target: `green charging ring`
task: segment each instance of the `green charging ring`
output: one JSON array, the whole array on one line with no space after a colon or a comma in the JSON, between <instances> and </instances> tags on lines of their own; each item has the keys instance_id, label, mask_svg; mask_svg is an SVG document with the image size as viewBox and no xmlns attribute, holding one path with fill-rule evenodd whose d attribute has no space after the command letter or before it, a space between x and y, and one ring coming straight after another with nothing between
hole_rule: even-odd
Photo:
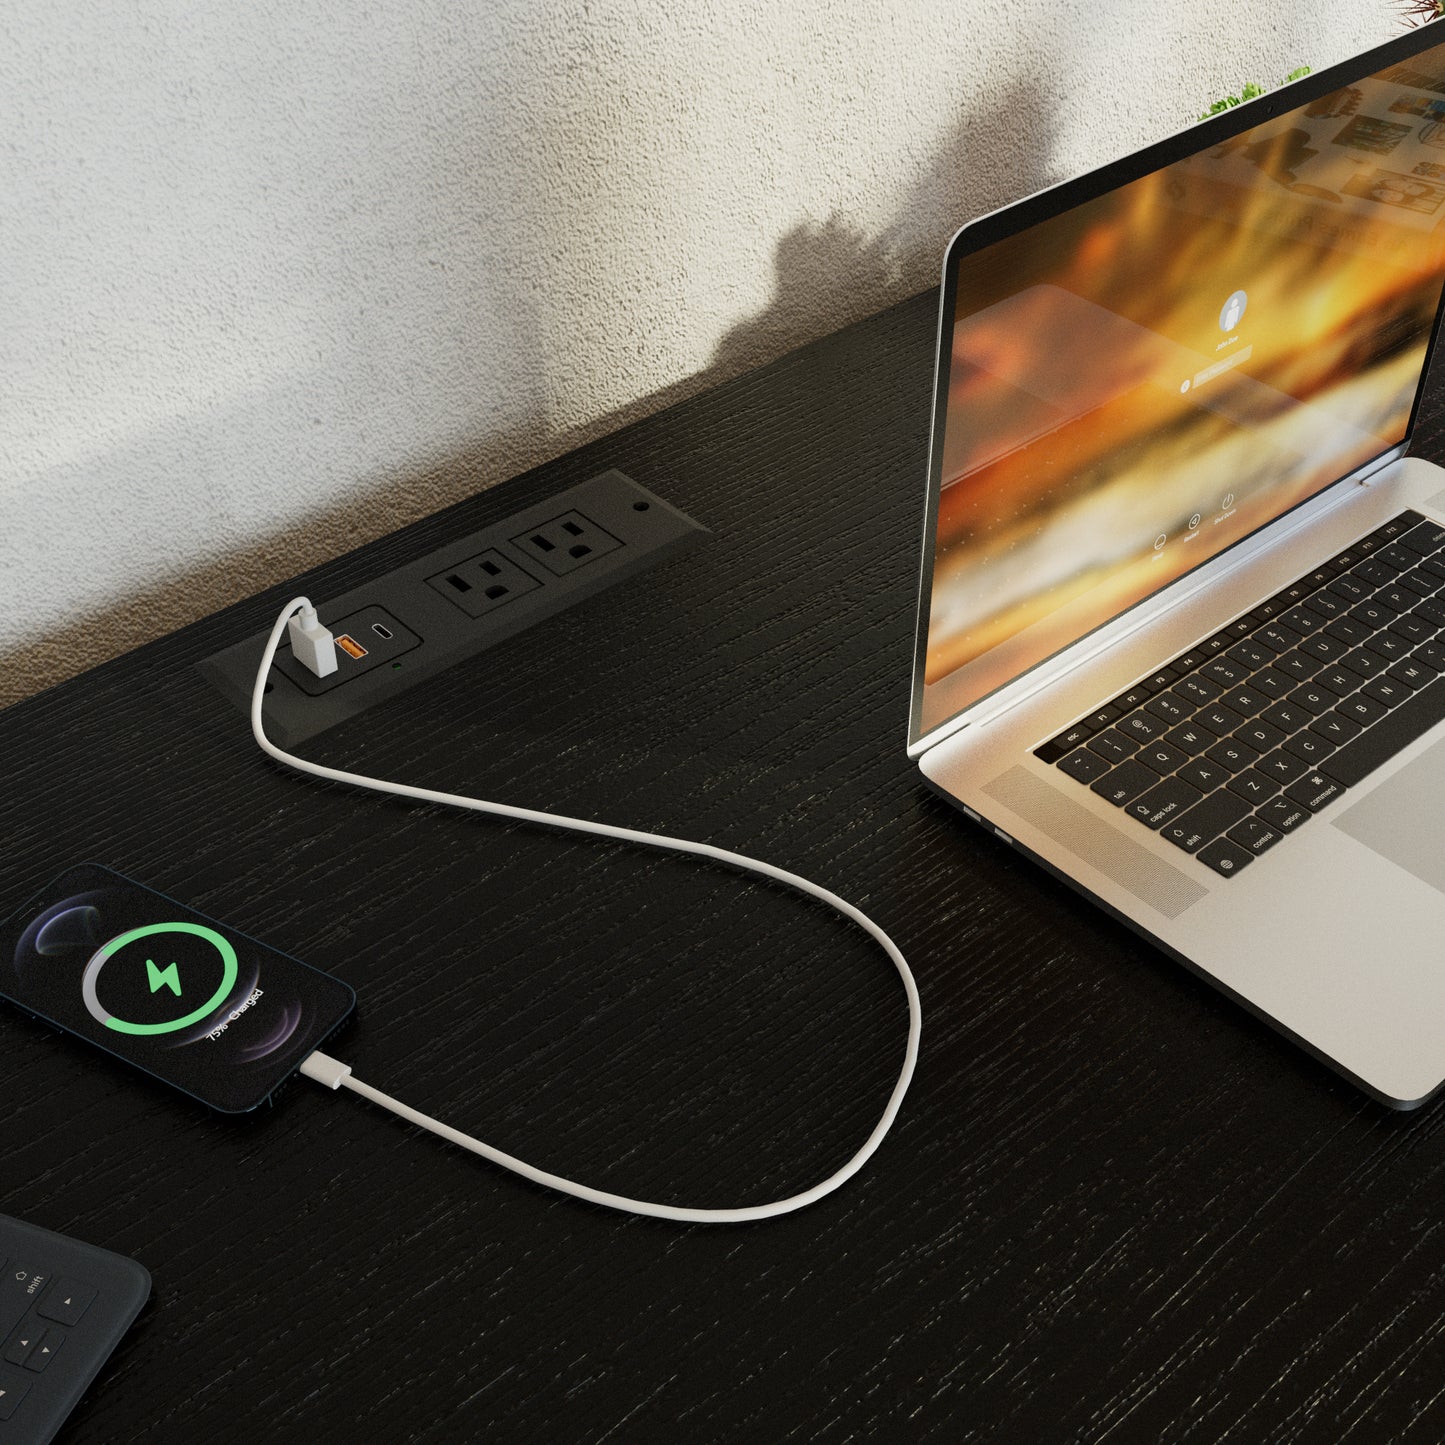
<instances>
[{"instance_id":1,"label":"green charging ring","mask_svg":"<svg viewBox=\"0 0 1445 1445\"><path fill-rule=\"evenodd\" d=\"M107 942L89 960L82 979L82 995L88 1011L107 1028L129 1035L152 1036L176 1031L198 1022L225 1002L236 983L239 972L237 955L230 941L213 929L191 922L162 922L132 929ZM131 1023L111 1015L100 1003L96 985L101 970L117 951L140 939L165 933L185 933L205 939L215 947L223 963L222 982L214 993L203 1005L176 1019L148 1024Z\"/></svg>"}]
</instances>

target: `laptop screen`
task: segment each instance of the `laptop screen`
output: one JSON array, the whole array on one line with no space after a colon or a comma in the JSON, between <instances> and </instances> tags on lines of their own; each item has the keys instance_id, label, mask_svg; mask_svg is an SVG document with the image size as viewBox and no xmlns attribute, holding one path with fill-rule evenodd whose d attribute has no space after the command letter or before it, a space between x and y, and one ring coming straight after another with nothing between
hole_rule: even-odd
<instances>
[{"instance_id":1,"label":"laptop screen","mask_svg":"<svg viewBox=\"0 0 1445 1445\"><path fill-rule=\"evenodd\" d=\"M935 504L912 732L914 740L1403 440L1410 423L1445 276L1445 44L1438 44L1289 110L1249 107L1261 120L1181 155L1194 132L1174 143L1175 160L1068 208L1052 213L981 248L965 230L946 269L931 500Z\"/></svg>"}]
</instances>

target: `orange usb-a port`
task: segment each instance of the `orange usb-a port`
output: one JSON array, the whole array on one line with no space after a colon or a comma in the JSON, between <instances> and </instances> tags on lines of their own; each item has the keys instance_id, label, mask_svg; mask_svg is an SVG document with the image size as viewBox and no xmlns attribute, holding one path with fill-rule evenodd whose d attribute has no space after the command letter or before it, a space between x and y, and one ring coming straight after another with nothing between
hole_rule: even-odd
<instances>
[{"instance_id":1,"label":"orange usb-a port","mask_svg":"<svg viewBox=\"0 0 1445 1445\"><path fill-rule=\"evenodd\" d=\"M368 650L360 645L349 634L342 634L335 637L335 645L346 653L354 660L359 660L368 655Z\"/></svg>"}]
</instances>

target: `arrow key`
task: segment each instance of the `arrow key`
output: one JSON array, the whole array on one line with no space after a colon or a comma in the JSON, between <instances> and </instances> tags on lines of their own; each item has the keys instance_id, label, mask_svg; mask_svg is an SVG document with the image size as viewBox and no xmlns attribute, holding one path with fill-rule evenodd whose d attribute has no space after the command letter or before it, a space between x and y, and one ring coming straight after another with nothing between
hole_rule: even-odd
<instances>
[{"instance_id":1,"label":"arrow key","mask_svg":"<svg viewBox=\"0 0 1445 1445\"><path fill-rule=\"evenodd\" d=\"M96 1290L87 1285L62 1278L51 1286L38 1308L38 1313L45 1318L67 1326L76 1325L96 1296Z\"/></svg>"},{"instance_id":2,"label":"arrow key","mask_svg":"<svg viewBox=\"0 0 1445 1445\"><path fill-rule=\"evenodd\" d=\"M0 1366L0 1422L10 1420L30 1389L30 1381L17 1371Z\"/></svg>"},{"instance_id":3,"label":"arrow key","mask_svg":"<svg viewBox=\"0 0 1445 1445\"><path fill-rule=\"evenodd\" d=\"M25 1364L28 1356L43 1332L43 1327L38 1325L33 1318L18 1328L6 1347L3 1358L7 1363L19 1366Z\"/></svg>"},{"instance_id":4,"label":"arrow key","mask_svg":"<svg viewBox=\"0 0 1445 1445\"><path fill-rule=\"evenodd\" d=\"M48 1328L44 1335L32 1349L25 1363L27 1369L38 1373L47 1367L65 1340L64 1333L54 1328Z\"/></svg>"}]
</instances>

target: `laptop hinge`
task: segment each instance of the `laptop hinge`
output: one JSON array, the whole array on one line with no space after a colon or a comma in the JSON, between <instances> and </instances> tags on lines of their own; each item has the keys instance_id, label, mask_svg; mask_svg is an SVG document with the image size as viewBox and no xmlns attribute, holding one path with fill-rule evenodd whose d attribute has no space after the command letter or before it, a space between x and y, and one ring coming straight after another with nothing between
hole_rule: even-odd
<instances>
[{"instance_id":1,"label":"laptop hinge","mask_svg":"<svg viewBox=\"0 0 1445 1445\"><path fill-rule=\"evenodd\" d=\"M1368 462L1360 471L1326 488L1292 516L1293 523L1276 532L1266 527L1215 560L1220 566L1204 565L1205 576L1176 580L1153 598L1154 606L1137 610L1131 625L1120 626L1120 618L1097 634L1088 645L1075 644L1040 673L1030 686L1011 686L990 709L973 708L920 743L913 755L917 756L969 726L980 727L991 724L1056 683L1058 679L1086 665L1103 653L1239 568L1255 560L1263 549L1274 547L1286 537L1309 526L1352 494L1343 483L1351 481L1364 485L1406 453L1406 441Z\"/></svg>"}]
</instances>

